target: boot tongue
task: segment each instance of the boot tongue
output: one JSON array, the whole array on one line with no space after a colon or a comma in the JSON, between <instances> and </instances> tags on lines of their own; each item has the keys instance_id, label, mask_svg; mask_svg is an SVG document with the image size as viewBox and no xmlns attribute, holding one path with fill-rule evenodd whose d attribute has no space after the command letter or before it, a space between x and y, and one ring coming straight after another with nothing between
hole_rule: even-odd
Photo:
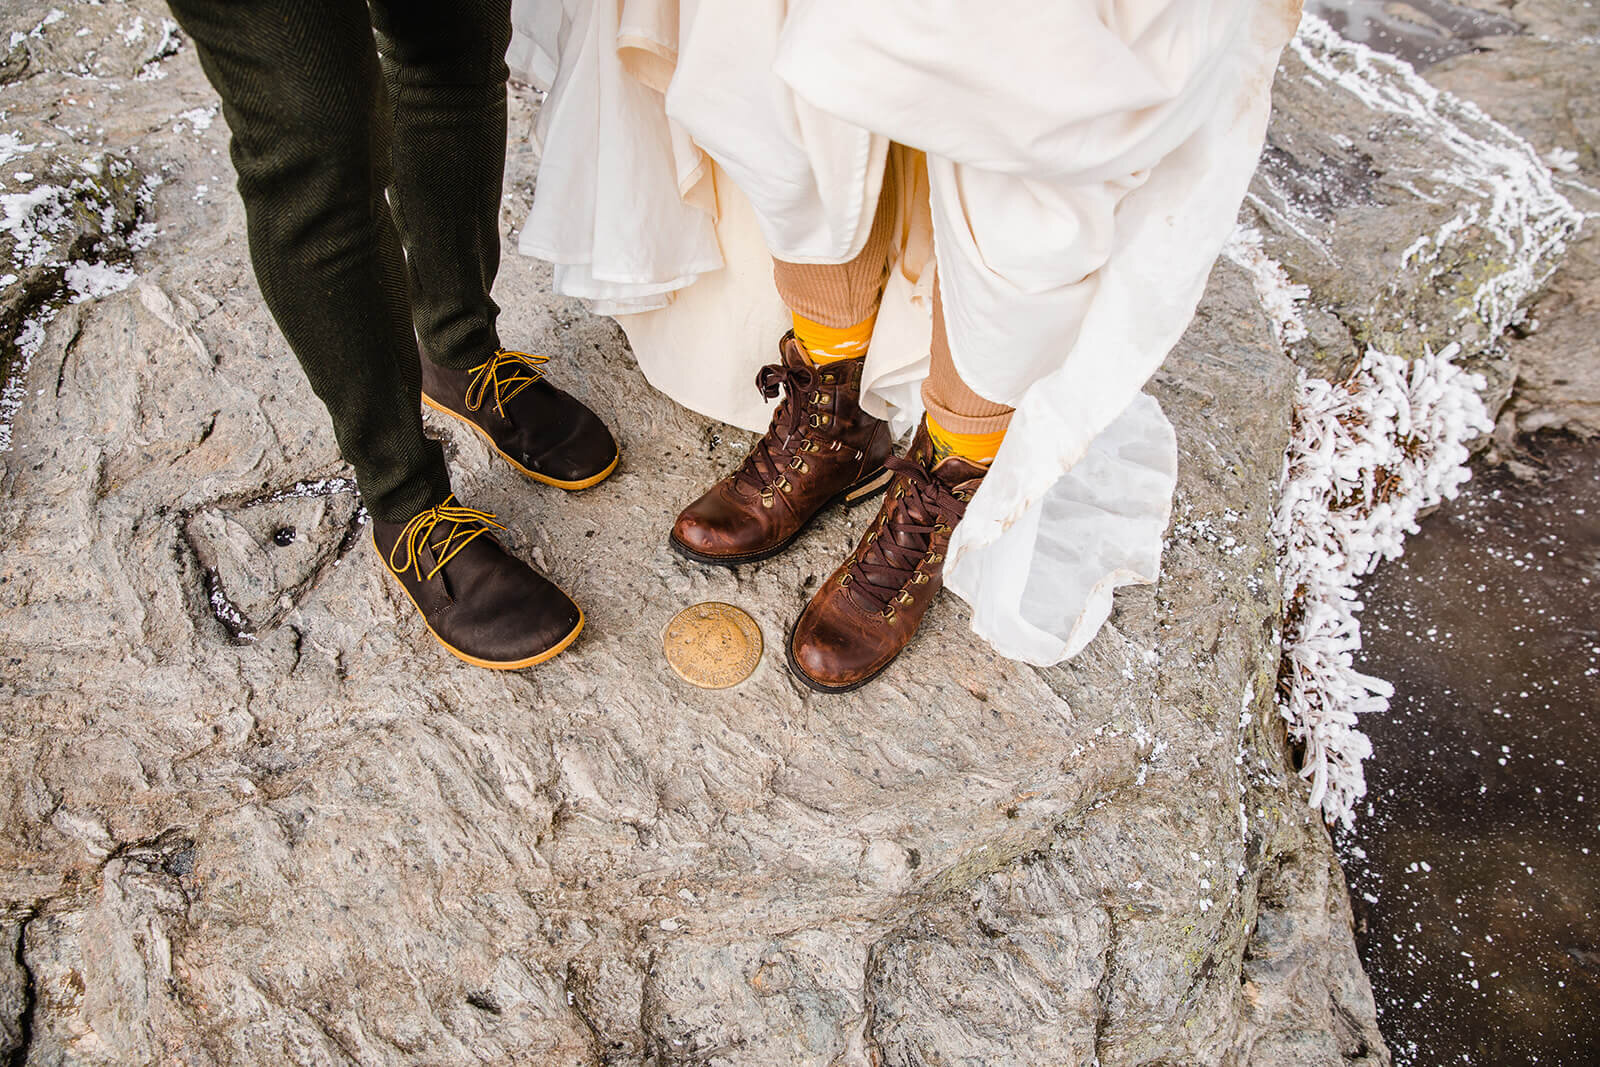
<instances>
[{"instance_id":1,"label":"boot tongue","mask_svg":"<svg viewBox=\"0 0 1600 1067\"><path fill-rule=\"evenodd\" d=\"M949 455L930 471L935 479L953 488L957 488L963 483L970 481L981 481L989 471L989 467L969 460L961 456Z\"/></svg>"},{"instance_id":2,"label":"boot tongue","mask_svg":"<svg viewBox=\"0 0 1600 1067\"><path fill-rule=\"evenodd\" d=\"M816 370L817 366L811 358L805 347L791 331L780 341L780 357L783 364L791 368L804 367Z\"/></svg>"},{"instance_id":3,"label":"boot tongue","mask_svg":"<svg viewBox=\"0 0 1600 1067\"><path fill-rule=\"evenodd\" d=\"M918 428L906 457L916 462L929 472L934 479L953 489L965 488L970 493L988 472L989 468L957 455L949 455L935 465L933 461L933 444L925 423ZM975 483L966 487L967 482Z\"/></svg>"}]
</instances>

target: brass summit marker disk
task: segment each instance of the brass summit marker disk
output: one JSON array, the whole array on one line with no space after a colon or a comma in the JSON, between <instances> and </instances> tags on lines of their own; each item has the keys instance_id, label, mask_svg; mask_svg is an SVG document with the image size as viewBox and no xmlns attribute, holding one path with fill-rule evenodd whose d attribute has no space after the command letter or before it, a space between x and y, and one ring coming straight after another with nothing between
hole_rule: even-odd
<instances>
[{"instance_id":1,"label":"brass summit marker disk","mask_svg":"<svg viewBox=\"0 0 1600 1067\"><path fill-rule=\"evenodd\" d=\"M662 633L663 649L669 665L676 674L691 684L704 689L726 689L746 679L759 663L763 648L762 632L751 616L739 608L720 602L704 602L687 608L675 615Z\"/></svg>"}]
</instances>

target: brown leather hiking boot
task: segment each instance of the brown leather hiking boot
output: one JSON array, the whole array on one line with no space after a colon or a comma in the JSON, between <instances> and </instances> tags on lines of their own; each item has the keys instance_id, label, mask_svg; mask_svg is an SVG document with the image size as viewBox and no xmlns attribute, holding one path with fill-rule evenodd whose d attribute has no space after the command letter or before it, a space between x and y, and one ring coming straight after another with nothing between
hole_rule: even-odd
<instances>
[{"instance_id":1,"label":"brown leather hiking boot","mask_svg":"<svg viewBox=\"0 0 1600 1067\"><path fill-rule=\"evenodd\" d=\"M457 505L453 496L402 525L372 520L374 545L405 593L422 615L427 629L448 651L470 664L493 669L517 669L545 662L569 646L583 629L583 613L559 588L501 547L489 530L505 528L490 514Z\"/></svg>"},{"instance_id":2,"label":"brown leather hiking boot","mask_svg":"<svg viewBox=\"0 0 1600 1067\"><path fill-rule=\"evenodd\" d=\"M451 370L422 359L422 401L429 407L467 423L487 439L492 448L528 478L566 490L584 489L601 482L614 471L620 459L616 441L602 421L579 401L550 383L540 368L549 358L505 349L471 370Z\"/></svg>"},{"instance_id":3,"label":"brown leather hiking boot","mask_svg":"<svg viewBox=\"0 0 1600 1067\"><path fill-rule=\"evenodd\" d=\"M855 550L818 590L794 626L787 647L788 663L802 683L819 692L840 693L860 688L887 668L912 639L926 610L942 586L942 567L950 535L988 470L959 456L947 456L936 464L925 424L920 428L905 459L890 458L886 466L897 475L878 515Z\"/></svg>"},{"instance_id":4,"label":"brown leather hiking boot","mask_svg":"<svg viewBox=\"0 0 1600 1067\"><path fill-rule=\"evenodd\" d=\"M791 331L779 343L781 362L763 367L757 378L757 386L768 400L785 393L766 434L752 447L741 466L682 511L668 540L677 552L702 563L730 565L769 558L789 546L823 507L837 500L851 506L870 498L889 483L884 464L892 450L888 424L865 413L858 404L864 358L814 365Z\"/></svg>"}]
</instances>

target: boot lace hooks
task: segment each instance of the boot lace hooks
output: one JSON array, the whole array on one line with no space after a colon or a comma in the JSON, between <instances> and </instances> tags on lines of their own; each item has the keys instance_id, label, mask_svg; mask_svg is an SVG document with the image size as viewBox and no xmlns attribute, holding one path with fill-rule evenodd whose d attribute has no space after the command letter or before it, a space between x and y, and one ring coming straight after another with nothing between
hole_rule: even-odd
<instances>
[{"instance_id":1,"label":"boot lace hooks","mask_svg":"<svg viewBox=\"0 0 1600 1067\"><path fill-rule=\"evenodd\" d=\"M933 536L948 531L965 512L966 494L957 495L950 487L929 475L922 464L891 455L884 465L902 476L896 482L872 540L853 556L844 577L847 594L862 610L893 620L895 602L907 602L904 591L931 552Z\"/></svg>"},{"instance_id":2,"label":"boot lace hooks","mask_svg":"<svg viewBox=\"0 0 1600 1067\"><path fill-rule=\"evenodd\" d=\"M801 399L817 386L819 379L817 371L809 365L770 364L762 367L755 380L763 396L769 400L785 394L767 434L754 445L736 475L736 480L754 488L763 490L777 481L790 460L792 448L790 442L803 421Z\"/></svg>"},{"instance_id":3,"label":"boot lace hooks","mask_svg":"<svg viewBox=\"0 0 1600 1067\"><path fill-rule=\"evenodd\" d=\"M511 350L498 350L491 359L471 369L472 378L465 395L465 402L470 411L480 410L486 395L492 395L495 411L505 418L504 405L522 391L545 376L540 368L550 357Z\"/></svg>"},{"instance_id":4,"label":"boot lace hooks","mask_svg":"<svg viewBox=\"0 0 1600 1067\"><path fill-rule=\"evenodd\" d=\"M416 515L404 527L386 562L397 576L411 570L419 580L431 580L448 562L474 539L488 532L488 527L505 530L493 514L451 503L456 499L453 494L442 503ZM425 577L421 572L419 547L424 545L433 551L437 561ZM446 524L442 539L430 543L429 539L433 532ZM396 560L404 550L404 561Z\"/></svg>"}]
</instances>

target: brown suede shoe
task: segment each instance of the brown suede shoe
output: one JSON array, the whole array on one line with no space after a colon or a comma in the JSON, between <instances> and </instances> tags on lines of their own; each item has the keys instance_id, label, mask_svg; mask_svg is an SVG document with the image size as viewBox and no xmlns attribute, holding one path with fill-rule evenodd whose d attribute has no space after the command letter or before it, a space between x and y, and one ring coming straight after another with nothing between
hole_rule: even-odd
<instances>
[{"instance_id":1,"label":"brown suede shoe","mask_svg":"<svg viewBox=\"0 0 1600 1067\"><path fill-rule=\"evenodd\" d=\"M421 614L429 631L450 653L473 665L494 669L517 669L545 662L569 646L583 629L583 613L558 587L506 551L488 531L503 528L490 514L457 505L452 496L439 506L422 512L403 525L373 521L373 544L404 592Z\"/></svg>"},{"instance_id":2,"label":"brown suede shoe","mask_svg":"<svg viewBox=\"0 0 1600 1067\"><path fill-rule=\"evenodd\" d=\"M492 448L528 478L569 491L597 485L614 471L620 459L616 441L602 421L582 403L550 383L539 368L548 358L502 349L486 362L466 372L441 367L422 359L422 401L429 407L467 423L486 438Z\"/></svg>"},{"instance_id":3,"label":"brown suede shoe","mask_svg":"<svg viewBox=\"0 0 1600 1067\"><path fill-rule=\"evenodd\" d=\"M952 454L936 464L925 424L918 432L906 459L890 458L887 465L897 476L876 518L853 553L818 590L792 629L787 650L788 664L802 683L819 692L840 693L860 688L887 668L912 639L926 610L942 586L942 566L952 530L988 469Z\"/></svg>"},{"instance_id":4,"label":"brown suede shoe","mask_svg":"<svg viewBox=\"0 0 1600 1067\"><path fill-rule=\"evenodd\" d=\"M789 546L823 507L836 501L854 506L881 491L892 477L883 467L893 448L887 423L865 413L858 405L864 358L814 365L791 331L779 343L781 363L764 366L757 378L757 385L768 400L785 393L766 434L754 445L738 470L712 487L679 515L668 543L681 554L704 564L731 565L769 558Z\"/></svg>"}]
</instances>

